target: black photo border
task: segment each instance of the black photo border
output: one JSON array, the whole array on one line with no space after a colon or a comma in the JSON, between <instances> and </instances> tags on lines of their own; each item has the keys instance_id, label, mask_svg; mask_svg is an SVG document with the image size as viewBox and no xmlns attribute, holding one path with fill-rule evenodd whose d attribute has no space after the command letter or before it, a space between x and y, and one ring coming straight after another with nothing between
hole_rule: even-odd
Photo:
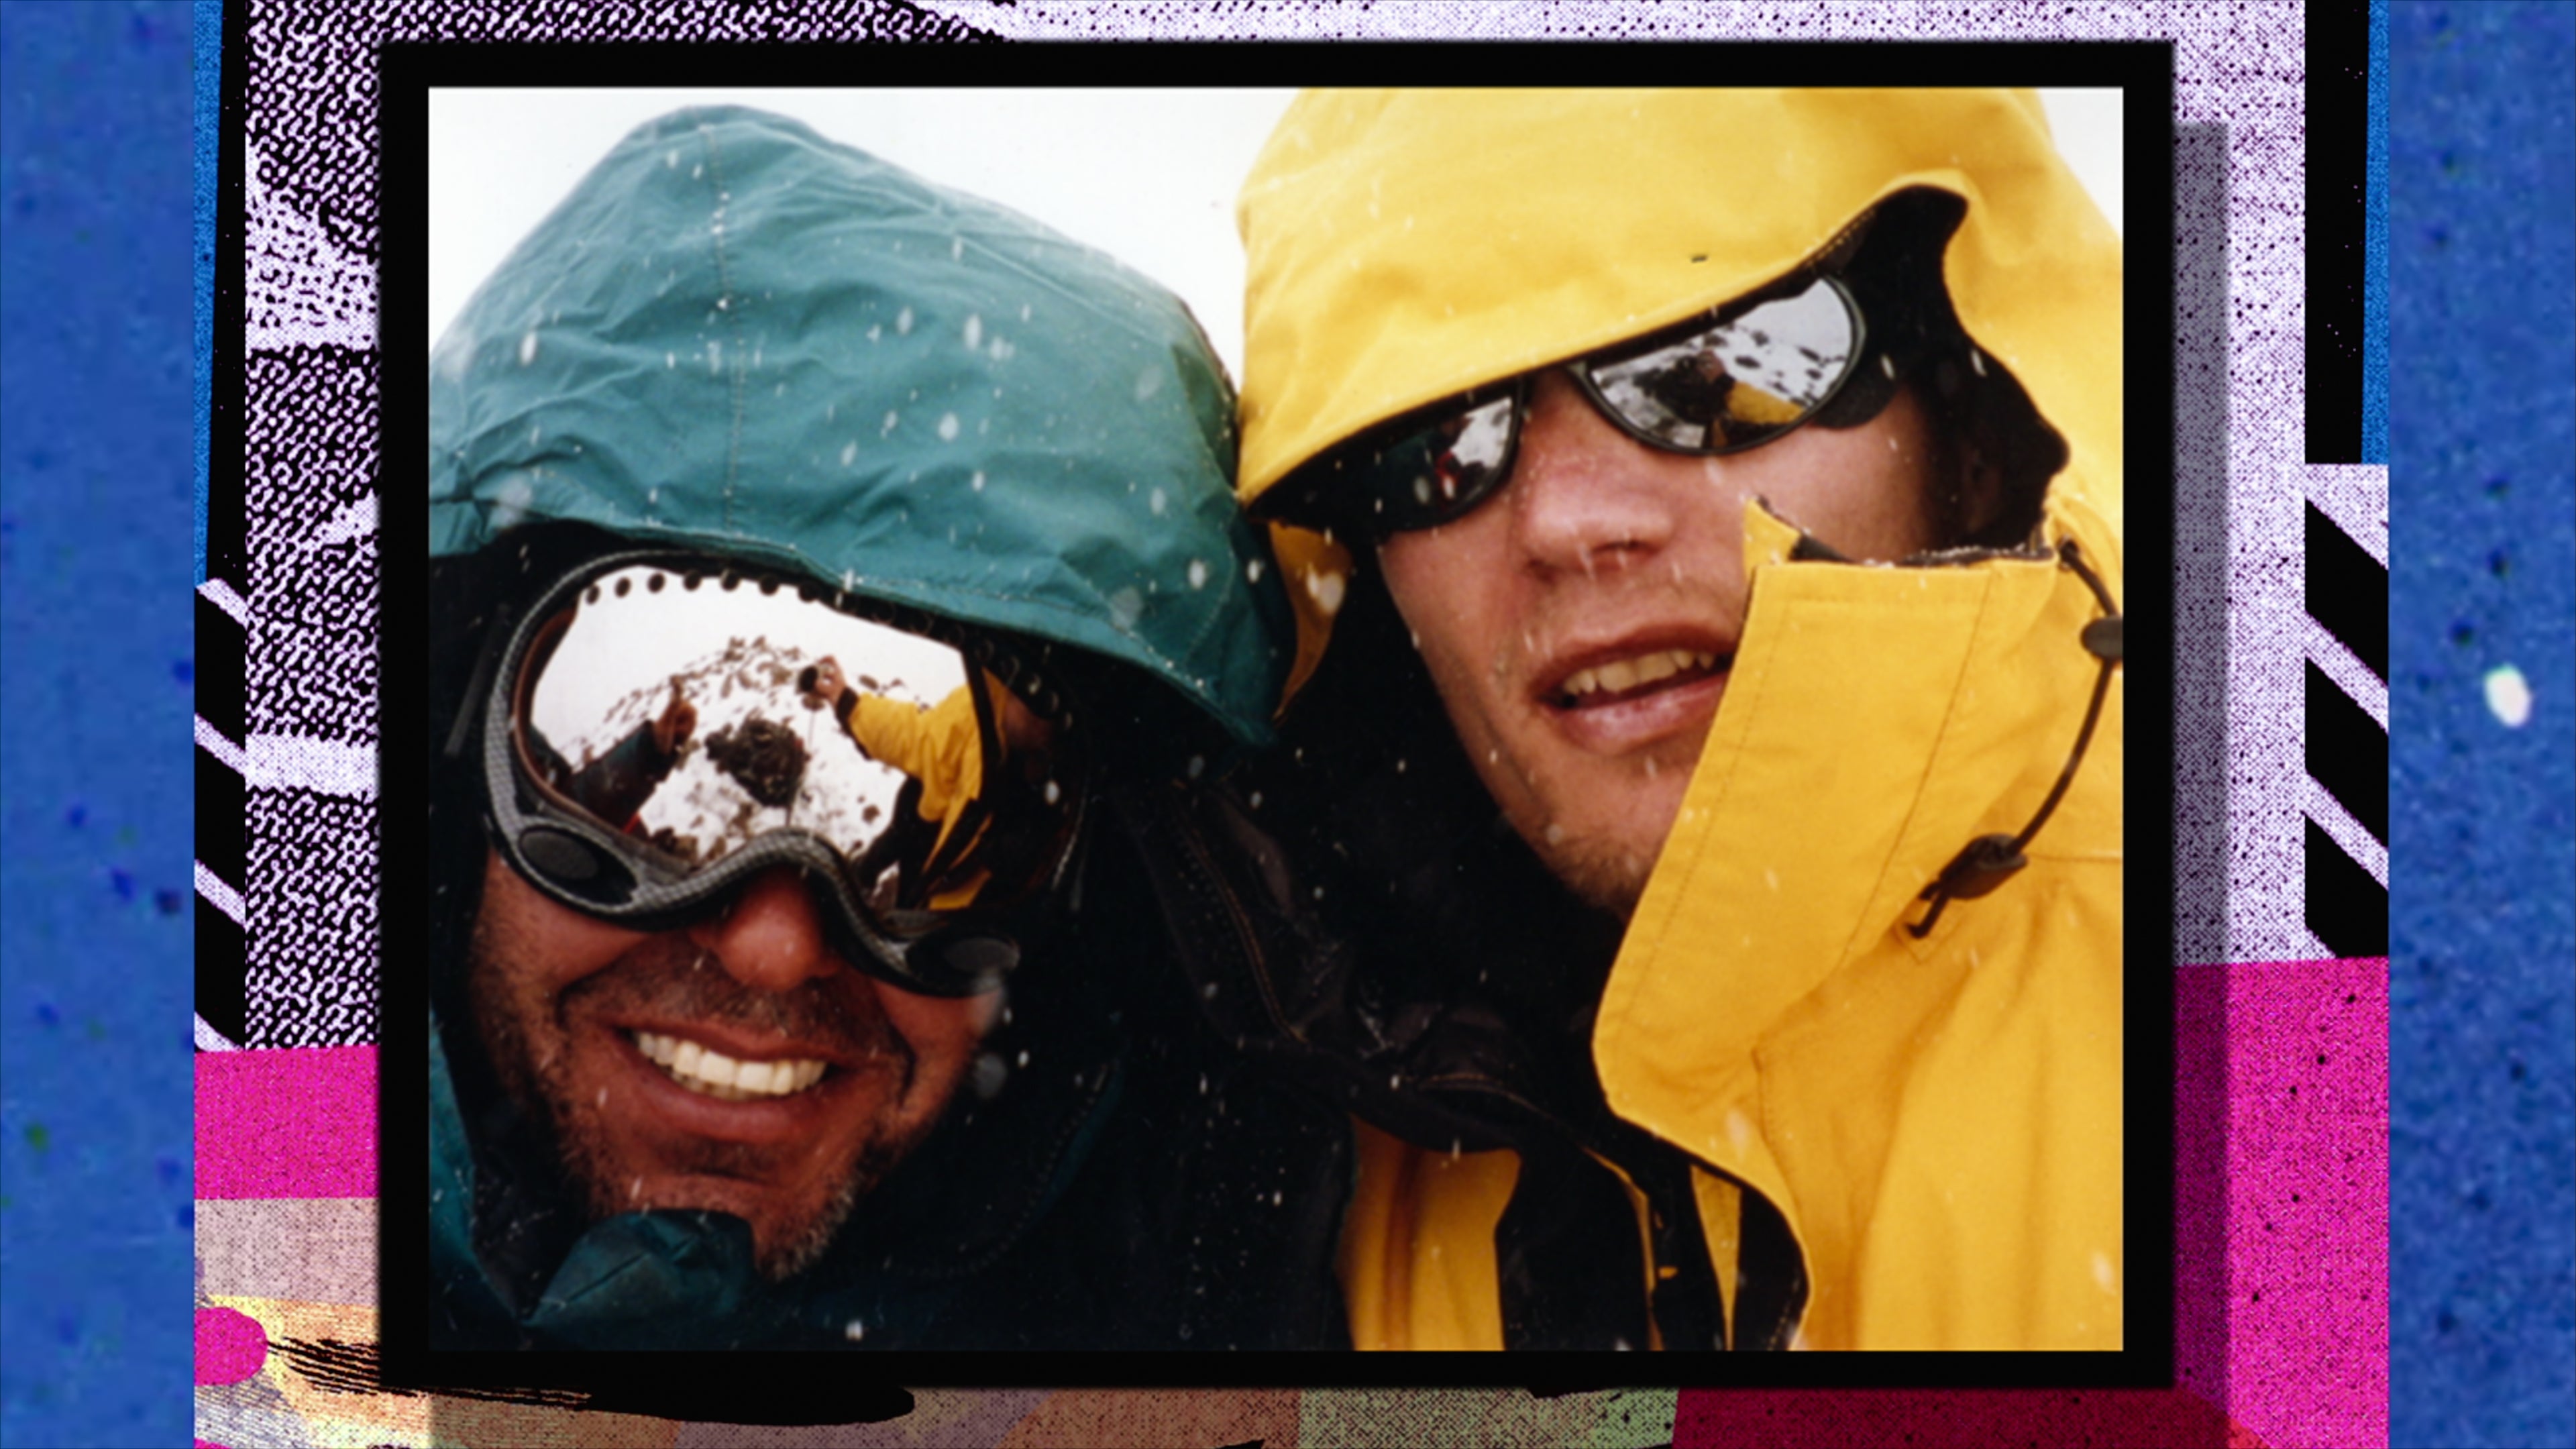
<instances>
[{"instance_id":1,"label":"black photo border","mask_svg":"<svg viewBox=\"0 0 2576 1449\"><path fill-rule=\"evenodd\" d=\"M436 86L790 88L858 85L882 70L907 87L1061 87L1069 77L1107 75L1084 43L930 46L663 43L387 44L378 54L382 483L395 486L381 510L381 1013L379 1341L384 1387L398 1391L540 1400L677 1419L790 1424L881 1420L907 1411L910 1388L1526 1387L1541 1393L1613 1388L2134 1389L2171 1387L2175 1360L2175 1032L2173 928L2174 589L2174 45L2162 40L1581 43L1151 43L1153 71L1191 84L1412 84L1443 74L1478 84L1562 85L1618 82L1917 85L2116 86L2124 91L2125 613L2140 645L2126 652L2124 995L2125 1349L2110 1353L1833 1353L1766 1356L1470 1353L1056 1354L957 1352L725 1354L434 1352L428 1348L427 1177L425 899L407 899L398 883L419 880L430 720L423 672L403 664L427 658L427 510L394 502L426 439L428 90Z\"/></svg>"}]
</instances>

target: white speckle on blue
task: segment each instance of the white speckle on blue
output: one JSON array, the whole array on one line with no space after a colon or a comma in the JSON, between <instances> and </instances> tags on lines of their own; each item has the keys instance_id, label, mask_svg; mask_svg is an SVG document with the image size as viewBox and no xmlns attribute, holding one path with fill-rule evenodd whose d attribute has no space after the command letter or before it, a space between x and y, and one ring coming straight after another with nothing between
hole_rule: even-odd
<instances>
[{"instance_id":1,"label":"white speckle on blue","mask_svg":"<svg viewBox=\"0 0 2576 1449\"><path fill-rule=\"evenodd\" d=\"M914 315L910 307L905 307L899 313L896 323L896 329L899 335L908 335L913 325Z\"/></svg>"},{"instance_id":2,"label":"white speckle on blue","mask_svg":"<svg viewBox=\"0 0 2576 1449\"><path fill-rule=\"evenodd\" d=\"M846 444L840 455L840 461L843 467L850 467L854 462L858 449L858 442L854 439Z\"/></svg>"},{"instance_id":3,"label":"white speckle on blue","mask_svg":"<svg viewBox=\"0 0 2576 1449\"><path fill-rule=\"evenodd\" d=\"M955 413L947 413L942 415L937 428L938 434L942 441L954 441L960 432L960 423Z\"/></svg>"},{"instance_id":4,"label":"white speckle on blue","mask_svg":"<svg viewBox=\"0 0 2576 1449\"><path fill-rule=\"evenodd\" d=\"M982 326L979 315L970 314L963 326L963 339L965 347L971 352L981 346Z\"/></svg>"},{"instance_id":5,"label":"white speckle on blue","mask_svg":"<svg viewBox=\"0 0 2576 1449\"><path fill-rule=\"evenodd\" d=\"M1205 562L1199 559L1192 559L1187 566L1187 576L1190 587L1195 590L1203 588L1210 573Z\"/></svg>"},{"instance_id":6,"label":"white speckle on blue","mask_svg":"<svg viewBox=\"0 0 2576 1449\"><path fill-rule=\"evenodd\" d=\"M2533 698L2527 680L2514 665L2505 664L2487 673L2484 679L2484 693L2489 708L2500 721L2509 727L2518 728L2527 723L2531 713Z\"/></svg>"},{"instance_id":7,"label":"white speckle on blue","mask_svg":"<svg viewBox=\"0 0 2576 1449\"><path fill-rule=\"evenodd\" d=\"M518 357L521 365L525 366L532 363L538 352L538 338L535 330L531 329L523 337L519 347Z\"/></svg>"}]
</instances>

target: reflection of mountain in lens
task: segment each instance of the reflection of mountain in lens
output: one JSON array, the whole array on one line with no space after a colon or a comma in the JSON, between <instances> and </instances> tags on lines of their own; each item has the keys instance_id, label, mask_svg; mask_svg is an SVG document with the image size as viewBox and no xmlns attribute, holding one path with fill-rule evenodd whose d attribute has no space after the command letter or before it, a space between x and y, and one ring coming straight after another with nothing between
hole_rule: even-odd
<instances>
[{"instance_id":1,"label":"reflection of mountain in lens","mask_svg":"<svg viewBox=\"0 0 2576 1449\"><path fill-rule=\"evenodd\" d=\"M767 807L784 807L794 799L808 759L804 745L792 729L755 714L740 725L716 732L706 740L707 753L717 766L735 778L752 798Z\"/></svg>"}]
</instances>

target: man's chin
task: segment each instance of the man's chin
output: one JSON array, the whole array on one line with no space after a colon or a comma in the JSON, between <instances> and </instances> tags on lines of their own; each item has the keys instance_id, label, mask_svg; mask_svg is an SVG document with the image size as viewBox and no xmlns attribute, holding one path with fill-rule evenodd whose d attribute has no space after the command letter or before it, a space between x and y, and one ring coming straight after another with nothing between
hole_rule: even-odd
<instances>
[{"instance_id":1,"label":"man's chin","mask_svg":"<svg viewBox=\"0 0 2576 1449\"><path fill-rule=\"evenodd\" d=\"M1660 851L1660 842L1622 839L1617 831L1598 836L1557 832L1553 840L1546 829L1521 828L1520 833L1549 871L1576 896L1595 909L1625 921L1633 916Z\"/></svg>"},{"instance_id":2,"label":"man's chin","mask_svg":"<svg viewBox=\"0 0 2576 1449\"><path fill-rule=\"evenodd\" d=\"M751 1230L756 1268L766 1280L779 1283L806 1271L827 1252L867 1191L874 1187L884 1169L869 1153L830 1187L788 1188L715 1174L584 1170L583 1175L593 1221L633 1211L702 1212L741 1219Z\"/></svg>"}]
</instances>

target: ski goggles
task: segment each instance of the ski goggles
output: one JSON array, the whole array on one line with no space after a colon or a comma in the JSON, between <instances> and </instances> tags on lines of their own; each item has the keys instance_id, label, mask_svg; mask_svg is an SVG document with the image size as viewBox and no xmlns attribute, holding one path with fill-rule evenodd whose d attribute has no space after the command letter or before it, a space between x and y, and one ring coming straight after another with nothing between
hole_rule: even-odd
<instances>
[{"instance_id":1,"label":"ski goggles","mask_svg":"<svg viewBox=\"0 0 2576 1449\"><path fill-rule=\"evenodd\" d=\"M1660 451L1708 458L1764 446L1811 422L1847 428L1874 417L1892 393L1898 368L1884 353L1873 364L1862 310L1844 282L1826 275L1783 284L1614 348L1560 364L1594 407L1628 437ZM1297 491L1317 521L1338 522L1375 537L1454 522L1497 494L1509 478L1529 408L1534 371L1467 392L1374 430L1313 464Z\"/></svg>"},{"instance_id":2,"label":"ski goggles","mask_svg":"<svg viewBox=\"0 0 2576 1449\"><path fill-rule=\"evenodd\" d=\"M557 903L636 930L670 930L715 912L755 876L785 866L803 874L832 948L849 964L910 990L953 997L992 988L1013 968L1066 870L1083 818L1088 783L1069 705L1040 646L1022 646L921 613L837 592L802 576L690 555L624 554L581 568L551 589L513 629L488 686L483 735L487 797L496 846L520 875Z\"/></svg>"}]
</instances>

